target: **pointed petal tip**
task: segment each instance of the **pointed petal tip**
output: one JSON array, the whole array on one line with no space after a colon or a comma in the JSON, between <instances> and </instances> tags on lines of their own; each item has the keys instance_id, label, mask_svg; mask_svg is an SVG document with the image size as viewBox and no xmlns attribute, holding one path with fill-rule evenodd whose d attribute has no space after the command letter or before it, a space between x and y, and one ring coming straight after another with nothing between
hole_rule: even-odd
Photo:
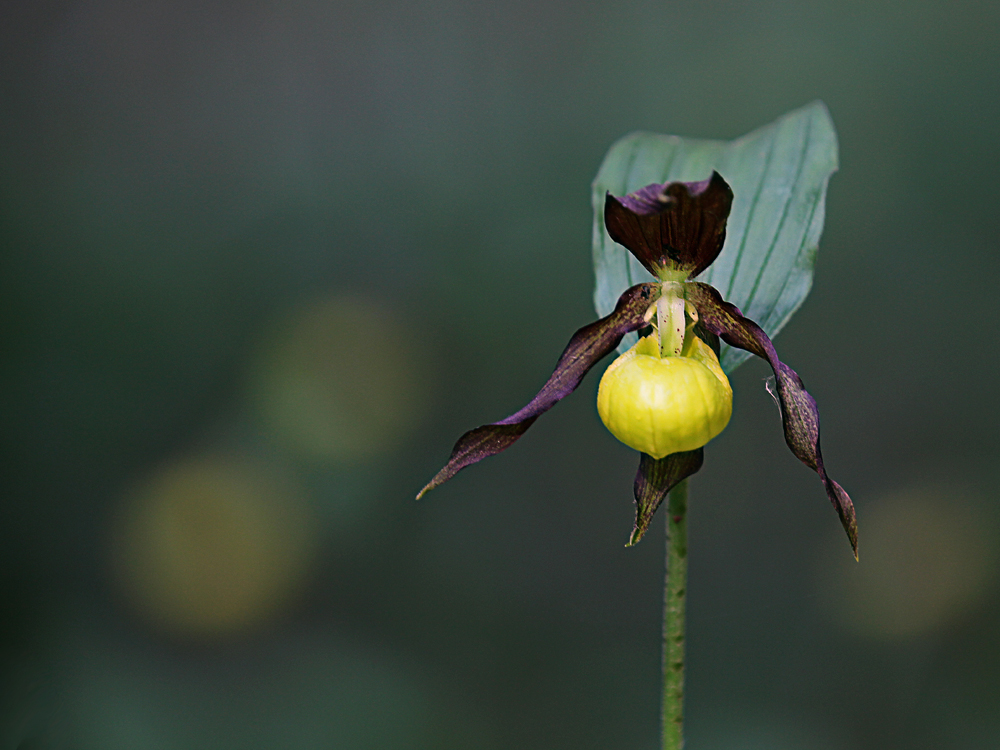
<instances>
[{"instance_id":1,"label":"pointed petal tip","mask_svg":"<svg viewBox=\"0 0 1000 750\"><path fill-rule=\"evenodd\" d=\"M856 561L858 561L858 525L854 506L849 496L838 483L827 477L826 483L828 490L834 490L830 493L830 498L840 517L842 525L848 537ZM825 467L823 473L825 477Z\"/></svg>"},{"instance_id":2,"label":"pointed petal tip","mask_svg":"<svg viewBox=\"0 0 1000 750\"><path fill-rule=\"evenodd\" d=\"M445 479L440 479L440 473L437 475L418 492L415 498L416 501L420 501L426 494L437 487L449 478L446 475Z\"/></svg>"},{"instance_id":3,"label":"pointed petal tip","mask_svg":"<svg viewBox=\"0 0 1000 750\"><path fill-rule=\"evenodd\" d=\"M858 547L858 527L854 510L852 503L842 508L838 506L838 510L843 510L844 512L841 519L843 527L848 537L855 560L859 562ZM844 497L847 497L840 486L831 480L830 484L834 485L842 493Z\"/></svg>"},{"instance_id":4,"label":"pointed petal tip","mask_svg":"<svg viewBox=\"0 0 1000 750\"><path fill-rule=\"evenodd\" d=\"M838 507L838 511L844 511L841 519L843 527L848 537L855 560L859 562L858 547L858 530L856 518L854 512L853 504L850 504L845 507ZM843 495L843 497L847 497L847 502L850 503L849 497L843 491L841 487L831 480L830 484L835 486Z\"/></svg>"}]
</instances>

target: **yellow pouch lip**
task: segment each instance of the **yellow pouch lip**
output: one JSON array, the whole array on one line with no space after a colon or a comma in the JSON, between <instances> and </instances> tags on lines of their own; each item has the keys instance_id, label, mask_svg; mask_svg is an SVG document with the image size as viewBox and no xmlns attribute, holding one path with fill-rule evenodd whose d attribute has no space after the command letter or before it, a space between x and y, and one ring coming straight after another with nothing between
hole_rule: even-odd
<instances>
[{"instance_id":1,"label":"yellow pouch lip","mask_svg":"<svg viewBox=\"0 0 1000 750\"><path fill-rule=\"evenodd\" d=\"M690 450L703 446L723 430L732 415L732 389L712 349L699 338L691 335L685 344L683 356L662 358L656 333L641 339L607 368L598 391L598 411L606 427L626 445L659 459L672 453ZM631 373L618 371L631 365ZM678 397L677 388L687 392Z\"/></svg>"}]
</instances>

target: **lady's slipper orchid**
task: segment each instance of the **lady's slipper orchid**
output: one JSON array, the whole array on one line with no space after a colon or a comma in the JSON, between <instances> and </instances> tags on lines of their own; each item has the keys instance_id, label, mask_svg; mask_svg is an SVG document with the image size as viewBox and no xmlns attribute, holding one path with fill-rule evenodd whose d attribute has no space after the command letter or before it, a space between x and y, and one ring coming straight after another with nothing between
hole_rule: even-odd
<instances>
[{"instance_id":1,"label":"lady's slipper orchid","mask_svg":"<svg viewBox=\"0 0 1000 750\"><path fill-rule=\"evenodd\" d=\"M604 423L616 437L642 453L634 487L636 518L629 545L643 537L653 515L671 488L702 467L704 445L724 429L731 413L732 391L709 341L717 350L717 339L766 359L774 372L786 443L797 458L818 474L857 555L857 527L853 505L847 493L826 474L820 449L818 413L814 399L806 391L799 376L779 359L766 333L707 284L689 280L706 269L722 251L733 194L725 180L716 172L702 182L653 184L620 198L606 194L605 225L611 238L629 250L660 281L640 284L625 290L611 314L579 330L571 339L548 382L528 405L506 419L471 430L459 438L445 467L419 492L418 499L465 467L507 449L547 410L574 390L594 364L617 347L626 333L646 327L656 318L655 333L645 337L608 367L599 388L598 409Z\"/></svg>"}]
</instances>

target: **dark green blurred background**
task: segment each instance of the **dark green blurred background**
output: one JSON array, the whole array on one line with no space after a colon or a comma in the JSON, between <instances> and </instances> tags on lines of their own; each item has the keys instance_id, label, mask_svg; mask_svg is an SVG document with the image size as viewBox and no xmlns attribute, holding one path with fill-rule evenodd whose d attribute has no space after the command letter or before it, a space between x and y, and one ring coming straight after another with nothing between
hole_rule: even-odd
<instances>
[{"instance_id":1,"label":"dark green blurred background","mask_svg":"<svg viewBox=\"0 0 1000 750\"><path fill-rule=\"evenodd\" d=\"M638 457L606 433L595 414L596 373L508 453L464 473L417 505L412 499L465 429L515 411L541 386L572 330L593 319L589 185L609 144L634 128L728 140L818 97L828 104L840 135L841 170L832 180L814 293L776 343L820 402L827 467L855 498L861 527L859 565L815 477L787 452L759 363L735 373L735 416L692 483L688 730L690 750L856 750L995 748L1000 744L1000 522L994 478L998 461L997 320L1000 5L994 2L380 2L7 1L0 11L0 197L3 489L0 529L0 714L3 748L292 748L553 749L657 747L662 525L635 549L624 549L632 521L631 482Z\"/></svg>"}]
</instances>

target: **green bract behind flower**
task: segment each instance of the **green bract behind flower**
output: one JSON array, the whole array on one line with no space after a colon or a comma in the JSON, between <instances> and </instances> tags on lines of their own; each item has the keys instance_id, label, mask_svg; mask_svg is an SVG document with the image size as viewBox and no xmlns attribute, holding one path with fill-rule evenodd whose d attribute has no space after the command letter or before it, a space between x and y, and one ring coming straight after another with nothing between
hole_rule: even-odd
<instances>
[{"instance_id":1,"label":"green bract behind flower","mask_svg":"<svg viewBox=\"0 0 1000 750\"><path fill-rule=\"evenodd\" d=\"M597 398L598 411L604 424L613 435L628 446L658 459L677 452L690 451L703 446L722 431L728 423L732 412L732 389L711 348L692 334L682 356L661 357L658 339L654 333L642 339L608 368L601 381Z\"/></svg>"}]
</instances>

